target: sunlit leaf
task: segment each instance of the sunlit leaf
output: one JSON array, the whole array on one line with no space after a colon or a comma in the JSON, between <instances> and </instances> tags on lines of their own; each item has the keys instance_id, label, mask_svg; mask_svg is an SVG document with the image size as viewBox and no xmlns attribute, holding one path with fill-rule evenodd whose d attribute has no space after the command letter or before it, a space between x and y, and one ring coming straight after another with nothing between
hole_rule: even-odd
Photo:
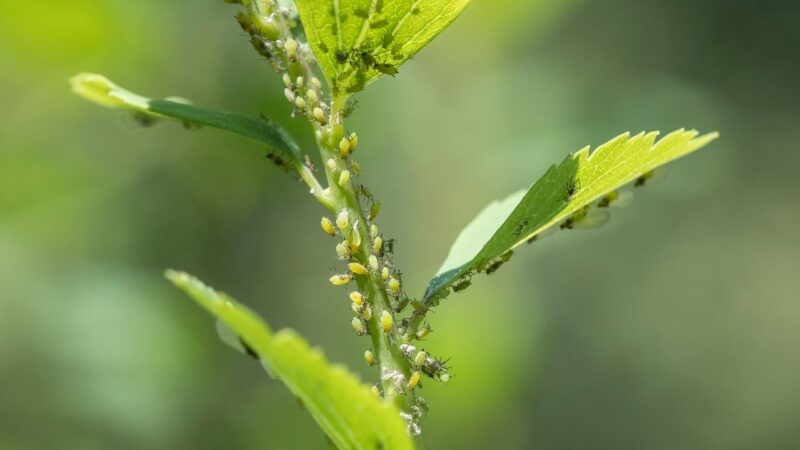
<instances>
[{"instance_id":1,"label":"sunlit leaf","mask_svg":"<svg viewBox=\"0 0 800 450\"><path fill-rule=\"evenodd\" d=\"M231 342L230 332L237 333L242 347L259 359L270 374L283 382L299 399L334 444L341 449L373 450L378 448L389 449L412 449L413 445L396 407L379 399L353 375L340 365L331 365L318 349L312 349L304 339L293 331L286 329L273 334L264 321L254 313L225 294L214 290L188 274L182 272L168 271L166 277L219 320L222 324L221 329L228 342L238 347L237 342Z\"/></svg>"},{"instance_id":2,"label":"sunlit leaf","mask_svg":"<svg viewBox=\"0 0 800 450\"><path fill-rule=\"evenodd\" d=\"M717 137L717 132L698 137L697 131L677 130L656 142L658 132L642 133L632 137L626 132L590 152L587 147L568 157L559 165L551 167L527 192L520 191L499 202L491 203L460 233L443 264L428 286L424 296L425 300L443 297L455 282L478 272L494 269L511 255L509 251L530 240L561 221L563 227L581 227L601 223L607 219L607 214L591 214L590 207L593 203L623 186L638 179L642 181L656 168L699 149Z\"/></svg>"},{"instance_id":3,"label":"sunlit leaf","mask_svg":"<svg viewBox=\"0 0 800 450\"><path fill-rule=\"evenodd\" d=\"M127 109L134 112L141 121L164 119L176 120L188 127L197 126L209 126L230 132L265 143L271 152L279 154L287 166L291 163L299 164L302 160L300 149L290 135L276 123L266 118L216 110L195 106L185 100L176 98L152 99L134 93L117 86L102 75L84 73L73 77L70 81L73 91L78 95L90 101L109 108Z\"/></svg>"},{"instance_id":4,"label":"sunlit leaf","mask_svg":"<svg viewBox=\"0 0 800 450\"><path fill-rule=\"evenodd\" d=\"M367 84L382 75L395 75L399 67L447 27L468 4L469 0L295 0L310 45L334 93L347 93L359 91Z\"/></svg>"}]
</instances>

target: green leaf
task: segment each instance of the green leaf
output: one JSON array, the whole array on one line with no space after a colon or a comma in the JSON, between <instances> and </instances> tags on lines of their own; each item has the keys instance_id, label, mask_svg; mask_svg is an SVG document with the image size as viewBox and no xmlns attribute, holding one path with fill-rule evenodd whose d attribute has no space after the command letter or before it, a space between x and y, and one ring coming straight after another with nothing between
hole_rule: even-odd
<instances>
[{"instance_id":1,"label":"green leaf","mask_svg":"<svg viewBox=\"0 0 800 450\"><path fill-rule=\"evenodd\" d=\"M410 58L448 26L467 6L470 0L296 0L299 14L311 47L335 95L360 91L367 84L383 74L395 75L398 67Z\"/></svg>"},{"instance_id":2,"label":"green leaf","mask_svg":"<svg viewBox=\"0 0 800 450\"><path fill-rule=\"evenodd\" d=\"M588 146L569 156L559 165L551 167L527 192L521 190L502 201L490 204L462 231L454 243L444 263L429 284L424 295L425 301L446 296L450 287L478 272L495 269L510 256L510 251L562 221L578 224L589 215L589 206L623 186L651 173L656 168L699 149L717 137L717 132L698 137L698 131L677 130L656 142L658 132L642 133L632 137L627 132L602 145L590 153Z\"/></svg>"},{"instance_id":3,"label":"green leaf","mask_svg":"<svg viewBox=\"0 0 800 450\"><path fill-rule=\"evenodd\" d=\"M90 101L109 108L127 109L133 111L143 119L173 119L181 122L186 126L207 126L217 128L259 141L267 145L270 151L280 155L285 163L300 164L303 159L298 145L286 131L268 118L245 115L215 110L191 105L188 101L179 98L153 99L141 96L117 86L102 75L84 73L74 76L70 81L74 93Z\"/></svg>"},{"instance_id":4,"label":"green leaf","mask_svg":"<svg viewBox=\"0 0 800 450\"><path fill-rule=\"evenodd\" d=\"M375 397L369 389L343 367L330 364L319 350L312 349L304 339L291 330L282 330L274 334L260 317L222 292L218 292L205 285L197 279L183 272L167 271L165 276L225 325L225 327L237 333L242 344L257 356L270 374L285 383L292 393L296 395L330 439L339 449L413 449L413 445L397 408Z\"/></svg>"}]
</instances>

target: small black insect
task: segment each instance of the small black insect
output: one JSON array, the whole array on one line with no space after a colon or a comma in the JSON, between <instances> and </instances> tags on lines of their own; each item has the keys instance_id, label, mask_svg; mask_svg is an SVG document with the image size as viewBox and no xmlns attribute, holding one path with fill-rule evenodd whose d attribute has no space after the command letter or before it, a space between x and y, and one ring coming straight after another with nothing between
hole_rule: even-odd
<instances>
[{"instance_id":1,"label":"small black insect","mask_svg":"<svg viewBox=\"0 0 800 450\"><path fill-rule=\"evenodd\" d=\"M567 183L566 196L565 201L571 200L580 188L580 181L576 179L570 179Z\"/></svg>"},{"instance_id":2,"label":"small black insect","mask_svg":"<svg viewBox=\"0 0 800 450\"><path fill-rule=\"evenodd\" d=\"M519 223L516 227L514 233L513 233L515 237L519 237L524 230L526 226L527 226L529 222L527 217L525 217L522 222Z\"/></svg>"},{"instance_id":3,"label":"small black insect","mask_svg":"<svg viewBox=\"0 0 800 450\"><path fill-rule=\"evenodd\" d=\"M245 342L243 338L239 337L239 341L242 346L244 349L246 354L252 357L257 360L261 359L260 358L258 354L250 345Z\"/></svg>"}]
</instances>

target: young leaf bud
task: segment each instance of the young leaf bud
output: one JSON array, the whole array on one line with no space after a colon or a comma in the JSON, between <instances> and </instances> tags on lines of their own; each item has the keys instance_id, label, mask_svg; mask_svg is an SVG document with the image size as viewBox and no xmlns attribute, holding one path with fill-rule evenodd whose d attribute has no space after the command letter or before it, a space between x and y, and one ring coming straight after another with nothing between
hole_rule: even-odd
<instances>
[{"instance_id":1,"label":"young leaf bud","mask_svg":"<svg viewBox=\"0 0 800 450\"><path fill-rule=\"evenodd\" d=\"M302 76L298 76L296 79L296 85L299 87L303 87L304 83L304 79Z\"/></svg>"},{"instance_id":2,"label":"young leaf bud","mask_svg":"<svg viewBox=\"0 0 800 450\"><path fill-rule=\"evenodd\" d=\"M363 305L365 302L365 298L361 293L357 291L354 291L349 294L349 296L352 302L359 305Z\"/></svg>"},{"instance_id":3,"label":"young leaf bud","mask_svg":"<svg viewBox=\"0 0 800 450\"><path fill-rule=\"evenodd\" d=\"M289 102L294 102L295 100L295 93L290 88L286 88L284 91L284 93L286 97Z\"/></svg>"},{"instance_id":4,"label":"young leaf bud","mask_svg":"<svg viewBox=\"0 0 800 450\"><path fill-rule=\"evenodd\" d=\"M341 186L345 186L350 180L350 172L347 170L343 170L345 171L342 171L339 177L338 184Z\"/></svg>"},{"instance_id":5,"label":"young leaf bud","mask_svg":"<svg viewBox=\"0 0 800 450\"><path fill-rule=\"evenodd\" d=\"M389 312L384 310L381 314L380 322L382 330L384 334L388 334L391 330L393 323L393 317Z\"/></svg>"},{"instance_id":6,"label":"young leaf bud","mask_svg":"<svg viewBox=\"0 0 800 450\"><path fill-rule=\"evenodd\" d=\"M388 282L388 287L392 294L396 296L399 295L401 287L400 283L396 278L392 277L391 277Z\"/></svg>"},{"instance_id":7,"label":"young leaf bud","mask_svg":"<svg viewBox=\"0 0 800 450\"><path fill-rule=\"evenodd\" d=\"M290 75L288 73L284 73L283 77L283 81L286 87L289 88L292 86L292 83Z\"/></svg>"},{"instance_id":8,"label":"young leaf bud","mask_svg":"<svg viewBox=\"0 0 800 450\"><path fill-rule=\"evenodd\" d=\"M338 274L332 276L329 280L332 285L337 286L342 286L348 284L352 279L352 275L348 274Z\"/></svg>"},{"instance_id":9,"label":"young leaf bud","mask_svg":"<svg viewBox=\"0 0 800 450\"><path fill-rule=\"evenodd\" d=\"M410 390L415 388L419 382L420 380L420 373L419 371L415 371L410 377L407 387Z\"/></svg>"},{"instance_id":10,"label":"young leaf bud","mask_svg":"<svg viewBox=\"0 0 800 450\"><path fill-rule=\"evenodd\" d=\"M340 142L339 145L340 156L343 158L347 158L349 156L351 149L351 147L349 139L343 137Z\"/></svg>"},{"instance_id":11,"label":"young leaf bud","mask_svg":"<svg viewBox=\"0 0 800 450\"><path fill-rule=\"evenodd\" d=\"M355 333L360 336L364 335L366 333L366 329L361 319L357 317L354 317L351 322L352 327Z\"/></svg>"},{"instance_id":12,"label":"young leaf bud","mask_svg":"<svg viewBox=\"0 0 800 450\"><path fill-rule=\"evenodd\" d=\"M416 339L418 340L422 340L427 337L430 333L431 331L430 327L426 326L423 327L417 331L416 335Z\"/></svg>"},{"instance_id":13,"label":"young leaf bud","mask_svg":"<svg viewBox=\"0 0 800 450\"><path fill-rule=\"evenodd\" d=\"M364 354L364 359L366 363L370 366L372 366L375 364L375 360L374 356L371 351L367 350Z\"/></svg>"},{"instance_id":14,"label":"young leaf bud","mask_svg":"<svg viewBox=\"0 0 800 450\"><path fill-rule=\"evenodd\" d=\"M424 351L419 351L415 357L414 361L415 365L420 366L421 366L426 362L428 354Z\"/></svg>"},{"instance_id":15,"label":"young leaf bud","mask_svg":"<svg viewBox=\"0 0 800 450\"><path fill-rule=\"evenodd\" d=\"M344 230L348 228L350 224L349 223L349 213L347 209L343 209L339 214L336 219L336 223L340 230Z\"/></svg>"},{"instance_id":16,"label":"young leaf bud","mask_svg":"<svg viewBox=\"0 0 800 450\"><path fill-rule=\"evenodd\" d=\"M370 227L370 236L373 240L374 239L378 236L379 232L377 225L373 224Z\"/></svg>"},{"instance_id":17,"label":"young leaf bud","mask_svg":"<svg viewBox=\"0 0 800 450\"><path fill-rule=\"evenodd\" d=\"M382 279L384 280L388 280L389 276L389 271L388 267L384 266L382 269L381 274Z\"/></svg>"},{"instance_id":18,"label":"young leaf bud","mask_svg":"<svg viewBox=\"0 0 800 450\"><path fill-rule=\"evenodd\" d=\"M313 116L317 122L323 125L327 124L327 119L323 110L319 107L315 107L312 112Z\"/></svg>"},{"instance_id":19,"label":"young leaf bud","mask_svg":"<svg viewBox=\"0 0 800 450\"><path fill-rule=\"evenodd\" d=\"M320 223L322 228L325 232L331 236L335 236L336 235L336 231L332 222L329 218L323 216Z\"/></svg>"},{"instance_id":20,"label":"young leaf bud","mask_svg":"<svg viewBox=\"0 0 800 450\"><path fill-rule=\"evenodd\" d=\"M373 246L375 252L380 254L382 249L383 243L383 239L379 236L378 236L374 239Z\"/></svg>"},{"instance_id":21,"label":"young leaf bud","mask_svg":"<svg viewBox=\"0 0 800 450\"><path fill-rule=\"evenodd\" d=\"M379 268L378 264L378 260L376 256L374 255L369 255L368 259L369 265L371 270L377 272Z\"/></svg>"},{"instance_id":22,"label":"young leaf bud","mask_svg":"<svg viewBox=\"0 0 800 450\"><path fill-rule=\"evenodd\" d=\"M348 264L348 269L355 274L364 276L369 274L369 272L366 267L365 268L362 264L355 262L353 262Z\"/></svg>"}]
</instances>

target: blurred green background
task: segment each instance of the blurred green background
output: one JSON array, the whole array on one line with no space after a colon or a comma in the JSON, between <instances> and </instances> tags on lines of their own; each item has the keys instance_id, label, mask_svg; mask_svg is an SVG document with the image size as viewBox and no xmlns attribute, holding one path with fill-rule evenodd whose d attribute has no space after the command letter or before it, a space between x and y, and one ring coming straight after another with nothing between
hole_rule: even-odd
<instances>
[{"instance_id":1,"label":"blurred green background","mask_svg":"<svg viewBox=\"0 0 800 450\"><path fill-rule=\"evenodd\" d=\"M658 0L649 1L475 0L460 19L393 79L380 80L363 94L350 126L360 133L364 180L383 201L382 231L398 239L396 258L411 293L421 293L457 233L488 202L530 184L552 163L586 144L599 144L621 132L686 127L723 133L710 148L671 165L666 181L643 190L601 230L561 233L521 252L507 268L447 300L431 319L435 332L425 347L451 359L454 377L448 386L426 383L431 410L422 435L427 448L480 449L794 449L800 445L800 294L799 178L800 106L800 3L794 1ZM185 269L252 306L276 328L291 326L322 347L330 358L374 378L359 358L367 343L350 333L348 301L326 281L335 261L332 242L318 228L321 210L299 184L270 166L258 144L211 130L188 132L171 123L140 130L127 115L98 108L71 95L66 80L79 71L96 71L131 89L153 96L179 95L211 107L271 114L311 145L307 126L291 119L278 79L251 49L224 2L90 0L21 2L2 0L0 32L0 449L325 448L324 437L281 384L268 379L259 366L219 343L210 318L162 279L164 268Z\"/></svg>"}]
</instances>

